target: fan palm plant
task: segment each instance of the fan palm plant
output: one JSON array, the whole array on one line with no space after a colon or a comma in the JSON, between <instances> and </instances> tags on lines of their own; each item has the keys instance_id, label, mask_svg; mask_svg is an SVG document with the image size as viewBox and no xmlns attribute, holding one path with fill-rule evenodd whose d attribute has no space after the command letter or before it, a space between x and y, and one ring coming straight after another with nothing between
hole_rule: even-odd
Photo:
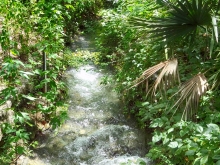
<instances>
[{"instance_id":1,"label":"fan palm plant","mask_svg":"<svg viewBox=\"0 0 220 165\"><path fill-rule=\"evenodd\" d=\"M191 2L188 0L181 0L183 1L178 0L175 4L167 0L158 0L163 5L168 7L169 16L165 18L159 18L157 17L152 20L148 20L139 18L133 18L129 21L136 27L141 27L148 30L148 32L153 34L152 37L160 39L165 39L170 42L178 39L189 38L187 37L194 38L198 27L200 27L205 30L209 27L213 26L214 33L216 37L216 41L218 41L217 19L214 14L212 16L211 12L213 8L219 9L219 6L215 0L210 1L210 0L205 1L203 0L191 0Z\"/></svg>"},{"instance_id":2,"label":"fan palm plant","mask_svg":"<svg viewBox=\"0 0 220 165\"><path fill-rule=\"evenodd\" d=\"M141 76L137 79L134 81L134 85L128 89L137 86L142 83L146 82L146 88L147 96L152 90L152 95L154 96L156 95L156 91L159 85L166 91L168 89L172 87L175 83L176 82L180 82L178 68L178 64L177 59L171 59L173 60L168 60L151 67L143 72ZM176 94L172 95L174 96L178 94L180 97L176 102L171 109L175 108L176 106L176 110L180 105L185 105L183 112L182 119L192 119L196 115L199 103L200 98L205 94L208 88L208 82L204 74L200 73L199 74L195 76L186 82L182 84L179 90ZM159 74L154 83L150 89L148 89L148 82L151 77L160 71L161 70L160 74Z\"/></svg>"},{"instance_id":3,"label":"fan palm plant","mask_svg":"<svg viewBox=\"0 0 220 165\"><path fill-rule=\"evenodd\" d=\"M171 44L175 41L179 39L184 39L189 38L193 39L197 33L197 28L203 28L205 33L209 33L209 28L212 33L212 41L216 40L218 43L218 36L217 17L214 15L218 12L220 5L220 1L210 0L179 0L175 3L173 3L168 0L157 0L162 4L169 8L169 16L165 18L153 18L153 20L149 20L138 18L133 18L129 21L136 27L140 27L145 29L150 33L152 33L152 37L162 40L164 39ZM200 73L195 76L183 84L175 95L179 95L180 97L174 104L172 108L176 107L176 109L180 107L180 105L184 104L182 119L192 119L196 114L199 103L200 98L205 94L208 88L208 83L206 78L203 73ZM162 85L165 90L171 86L166 84L173 84L171 80L178 77L177 66L178 64L176 59L174 60L169 60L158 64L148 69L135 81L133 87L138 85L146 80L147 88L148 90L148 81L149 77L150 77L161 69L162 70L153 85L152 90L154 95L159 84L163 84ZM213 76L214 84L218 82L217 78L220 77L220 70ZM210 49L212 49L213 45L210 45ZM212 12L215 10L216 12Z\"/></svg>"}]
</instances>

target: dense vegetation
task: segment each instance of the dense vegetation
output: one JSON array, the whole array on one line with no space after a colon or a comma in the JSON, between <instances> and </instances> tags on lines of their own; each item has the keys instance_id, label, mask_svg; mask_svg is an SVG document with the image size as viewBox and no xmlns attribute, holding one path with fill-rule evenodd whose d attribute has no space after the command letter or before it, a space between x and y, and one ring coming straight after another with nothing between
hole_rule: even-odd
<instances>
[{"instance_id":1,"label":"dense vegetation","mask_svg":"<svg viewBox=\"0 0 220 165\"><path fill-rule=\"evenodd\" d=\"M83 30L97 33L96 43L100 53L96 54L95 62L105 66L110 66L115 70L116 89L125 103L125 113L130 113L137 117L140 125L152 133L152 142L149 144L151 148L147 156L154 160L156 164L220 164L220 132L219 128L220 110L219 89L220 67L218 36L218 19L220 3L216 0L139 0L117 0L113 1L91 0L35 0L31 1L21 0L0 0L0 41L1 45L0 54L1 66L0 74L1 84L4 88L0 93L0 105L5 105L10 99L12 106L8 111L13 112L14 119L9 122L1 119L1 131L3 136L0 142L0 164L9 164L16 161L19 155L31 153L30 147L36 146L35 137L50 126L55 129L60 126L67 116L65 103L66 87L63 81L63 74L68 65L78 65L81 54L74 54L66 50L65 45L71 43L73 35ZM113 81L106 77L102 83Z\"/></svg>"},{"instance_id":2,"label":"dense vegetation","mask_svg":"<svg viewBox=\"0 0 220 165\"><path fill-rule=\"evenodd\" d=\"M156 164L220 164L220 134L219 125L220 113L219 108L220 104L219 99L219 56L218 29L219 1L211 0L170 0L166 1L160 0L155 1L149 0L118 0L113 9L103 10L100 12L102 19L100 23L101 31L97 39L97 43L101 51L100 62L106 62L116 69L117 91L122 94L122 97L126 105L125 112L134 114L138 119L141 126L148 128L152 131L152 141L150 144L150 150L147 156L154 160Z\"/></svg>"},{"instance_id":3,"label":"dense vegetation","mask_svg":"<svg viewBox=\"0 0 220 165\"><path fill-rule=\"evenodd\" d=\"M50 128L54 129L60 126L67 117L67 106L65 103L67 89L64 80L63 74L66 68L70 65L77 64L77 61L81 61L79 56L75 57L70 51L66 51L65 44L69 43L70 35L74 35L82 28L86 26L91 19L96 19L96 13L102 5L101 1L92 0L80 0L76 1L68 0L35 0L31 1L23 0L0 0L0 59L1 63L0 72L1 87L0 96L0 106L5 109L0 111L0 164L15 164L20 155L25 154L31 154L31 148L37 145L36 138L44 131Z\"/></svg>"}]
</instances>

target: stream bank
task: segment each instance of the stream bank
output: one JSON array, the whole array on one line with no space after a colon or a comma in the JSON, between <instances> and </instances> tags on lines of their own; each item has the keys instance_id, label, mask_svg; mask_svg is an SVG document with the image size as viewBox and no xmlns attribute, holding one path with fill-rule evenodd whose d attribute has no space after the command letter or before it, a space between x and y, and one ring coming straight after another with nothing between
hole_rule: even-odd
<instances>
[{"instance_id":1,"label":"stream bank","mask_svg":"<svg viewBox=\"0 0 220 165\"><path fill-rule=\"evenodd\" d=\"M66 122L56 133L50 131L39 138L40 143L34 152L33 157L25 158L21 157L20 161L20 165L99 165L142 164L151 164L149 159L145 158L145 154L147 153L147 139L145 131L138 128L137 124L134 120L127 117L123 114L123 105L114 90L114 85L109 85L105 86L101 85L102 77L109 73L98 68L92 64L88 64L76 69L72 68L66 72L69 91L69 113L68 111L69 118ZM90 42L82 35L79 39L77 49L74 44L73 47L76 51L84 50L93 51L94 49L90 48Z\"/></svg>"}]
</instances>

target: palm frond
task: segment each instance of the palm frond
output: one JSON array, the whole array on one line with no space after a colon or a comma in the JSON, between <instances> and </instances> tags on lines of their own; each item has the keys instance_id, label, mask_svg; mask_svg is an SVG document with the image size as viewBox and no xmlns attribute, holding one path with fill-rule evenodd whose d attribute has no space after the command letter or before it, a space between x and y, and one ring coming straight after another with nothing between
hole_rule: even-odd
<instances>
[{"instance_id":1,"label":"palm frond","mask_svg":"<svg viewBox=\"0 0 220 165\"><path fill-rule=\"evenodd\" d=\"M159 70L164 67L165 63L166 62L162 62L158 64L152 67L151 67L142 73L142 75L133 82L134 86L133 84L129 89L130 89L137 86L146 80L153 75Z\"/></svg>"},{"instance_id":2,"label":"palm frond","mask_svg":"<svg viewBox=\"0 0 220 165\"><path fill-rule=\"evenodd\" d=\"M212 18L210 12L214 4L214 3L209 4L211 3L208 1L197 0L193 0L190 2L189 0L186 0L182 1L177 1L177 4L174 4L169 1L164 1L162 2L166 4L171 8L171 12L169 10L170 16L166 18L153 18L153 20L149 20L137 18L131 18L130 23L136 27L141 27L145 29L149 32L153 34L152 37L160 39L167 39L167 41L172 41L178 39L182 39L191 36L192 39L195 34L196 34L196 31L199 26L202 27L212 25Z\"/></svg>"},{"instance_id":3,"label":"palm frond","mask_svg":"<svg viewBox=\"0 0 220 165\"><path fill-rule=\"evenodd\" d=\"M205 94L208 88L208 83L206 77L201 73L198 74L183 84L179 90L175 95L180 93L180 97L176 102L171 109L175 108L176 106L176 110L180 105L184 104L185 107L183 111L182 119L188 120L186 119L191 119L196 115L199 103L200 98Z\"/></svg>"},{"instance_id":4,"label":"palm frond","mask_svg":"<svg viewBox=\"0 0 220 165\"><path fill-rule=\"evenodd\" d=\"M133 86L128 89L137 86L145 81L146 83L146 87L147 95L152 89L152 94L155 95L156 91L157 90L159 85L160 85L166 90L172 86L177 79L179 82L178 64L178 63L177 59L171 59L173 60L168 60L160 63L156 65L151 67L143 72L141 76L137 79L134 81ZM149 78L156 74L161 68L162 70L150 89L148 89L148 82Z\"/></svg>"},{"instance_id":5,"label":"palm frond","mask_svg":"<svg viewBox=\"0 0 220 165\"><path fill-rule=\"evenodd\" d=\"M165 87L162 87L166 90L170 88L171 88L171 87L177 80L180 83L178 68L178 63L177 59L174 59L166 61L165 65L157 78L153 86L153 94L155 95L156 90L161 83L163 82L163 84L161 84Z\"/></svg>"}]
</instances>

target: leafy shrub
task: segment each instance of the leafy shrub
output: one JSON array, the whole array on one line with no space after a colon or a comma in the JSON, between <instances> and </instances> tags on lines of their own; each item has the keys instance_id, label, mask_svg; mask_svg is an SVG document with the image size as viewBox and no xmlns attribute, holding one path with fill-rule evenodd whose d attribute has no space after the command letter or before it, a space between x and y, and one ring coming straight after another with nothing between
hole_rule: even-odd
<instances>
[{"instance_id":1,"label":"leafy shrub","mask_svg":"<svg viewBox=\"0 0 220 165\"><path fill-rule=\"evenodd\" d=\"M100 25L101 28L97 43L101 51L100 62L111 64L116 71L117 91L121 94L126 106L125 113L132 113L137 117L142 127L150 127L154 130L151 146L151 150L147 156L155 160L156 164L219 164L219 102L217 98L219 94L219 58L217 54L218 44L213 45L215 37L217 24L210 22L210 16L202 29L194 21L197 30L193 38L194 43L189 40L178 40L178 42L168 42L161 40L168 36L172 37L174 31L168 31L176 26L170 28L171 24L165 26L166 21L171 20L178 24L180 19L174 19L179 16L184 19L181 14L177 15L174 11L179 11L178 5L182 10L187 11L191 9L183 6L185 5L192 6L194 11L208 9L210 4L214 5L217 1L210 3L207 1L185 0L181 6L182 1L162 1L158 0L158 5L155 1L123 0L119 0L114 9L103 10L100 14L102 18ZM162 78L158 86L161 90L154 92L152 98L146 90L155 85L160 73L152 70L154 77L144 79L142 73L156 64L161 65L165 63L159 62L167 60L166 62L175 58L179 60L180 80L181 83L187 80L202 80L203 86L197 81L186 81L181 88L187 91L180 90L178 94L174 94L178 91L177 86L170 89L164 87L170 85L166 80L171 77ZM186 93L195 89L201 89L198 95L186 98ZM208 86L208 80L204 77L207 76L211 77L209 83L213 82L217 87L207 92ZM182 121L183 115L187 116L186 111L193 121ZM142 75L143 81L138 86L134 83L138 80L138 75ZM176 95L186 99L184 101L177 101ZM187 14L191 13L193 18L199 16L193 12L184 12ZM184 84L197 84L197 88L189 85L188 88ZM182 36L182 31L178 29L176 34ZM152 39L152 36L163 38L161 39ZM186 104L191 111L185 109ZM202 6L205 2L207 4L203 9ZM211 24L216 26L212 30ZM205 76L199 73L197 72L204 72ZM219 9L216 5L213 9ZM178 108L174 107L177 103L178 104ZM194 97L198 101L193 101ZM217 19L214 15L213 20ZM182 24L178 25L183 28ZM201 101L202 95L204 99ZM172 13L174 17L171 17ZM159 20L158 22L153 20Z\"/></svg>"},{"instance_id":2,"label":"leafy shrub","mask_svg":"<svg viewBox=\"0 0 220 165\"><path fill-rule=\"evenodd\" d=\"M2 164L9 164L16 161L21 154L30 154L30 146L35 138L36 132L38 132L37 123L38 122L34 116L38 113L42 114L41 121L45 124L50 123L53 128L60 126L66 116L66 111L61 111L57 112L57 107L63 106L66 93L66 85L60 80L62 79L61 75L64 70L61 53L64 46L63 34L64 20L60 14L63 9L60 3L62 1L48 1L46 2L41 0L37 2L23 3L19 1L1 1L0 5L2 9L0 14L3 18L1 23L2 25L2 31L0 41L2 50L1 55L3 60L0 75L1 80L6 84L6 88L0 92L0 100L1 105L8 100L12 101L12 109L14 113L14 120L10 123L5 123L1 124L3 138L0 144L0 160ZM47 70L42 70L42 57L44 53L47 58ZM59 114L62 118L55 118Z\"/></svg>"},{"instance_id":3,"label":"leafy shrub","mask_svg":"<svg viewBox=\"0 0 220 165\"><path fill-rule=\"evenodd\" d=\"M211 123L204 125L198 124L190 122L181 121L169 126L167 119L167 123L163 125L166 129L163 131L155 131L152 140L152 148L147 155L153 159L157 160L158 164L196 164L218 164L220 161L220 151L218 145L220 141L219 132L219 125ZM155 120L152 124L151 127L155 128L159 120Z\"/></svg>"},{"instance_id":4,"label":"leafy shrub","mask_svg":"<svg viewBox=\"0 0 220 165\"><path fill-rule=\"evenodd\" d=\"M65 29L67 37L68 37L72 38L74 34L81 30L81 31L86 30L87 30L93 27L92 24L93 24L95 19L98 19L97 13L103 6L103 0L69 0L68 3L64 4L65 7L68 12L64 18L65 18Z\"/></svg>"},{"instance_id":5,"label":"leafy shrub","mask_svg":"<svg viewBox=\"0 0 220 165\"><path fill-rule=\"evenodd\" d=\"M64 122L67 117L67 109L64 101L67 96L66 92L67 88L64 82L62 75L66 68L73 65L75 66L89 59L92 59L97 53L90 54L83 52L75 53L63 52L64 48L64 40L71 37L80 29L90 27L89 20L98 19L96 15L103 2L100 0L80 0L76 1L70 0L42 0L34 1L18 0L14 1L2 0L0 4L1 9L0 14L0 20L1 30L0 37L2 66L0 72L0 79L6 84L6 88L0 92L0 105L4 104L9 98L13 103L11 108L15 115L13 123L4 123L0 126L4 137L0 143L0 164L7 164L16 163L18 157L23 154L30 154L30 146L35 143L34 141L37 134L48 128L48 125L54 129L58 127ZM25 89L20 90L20 86L24 87Z\"/></svg>"}]
</instances>

